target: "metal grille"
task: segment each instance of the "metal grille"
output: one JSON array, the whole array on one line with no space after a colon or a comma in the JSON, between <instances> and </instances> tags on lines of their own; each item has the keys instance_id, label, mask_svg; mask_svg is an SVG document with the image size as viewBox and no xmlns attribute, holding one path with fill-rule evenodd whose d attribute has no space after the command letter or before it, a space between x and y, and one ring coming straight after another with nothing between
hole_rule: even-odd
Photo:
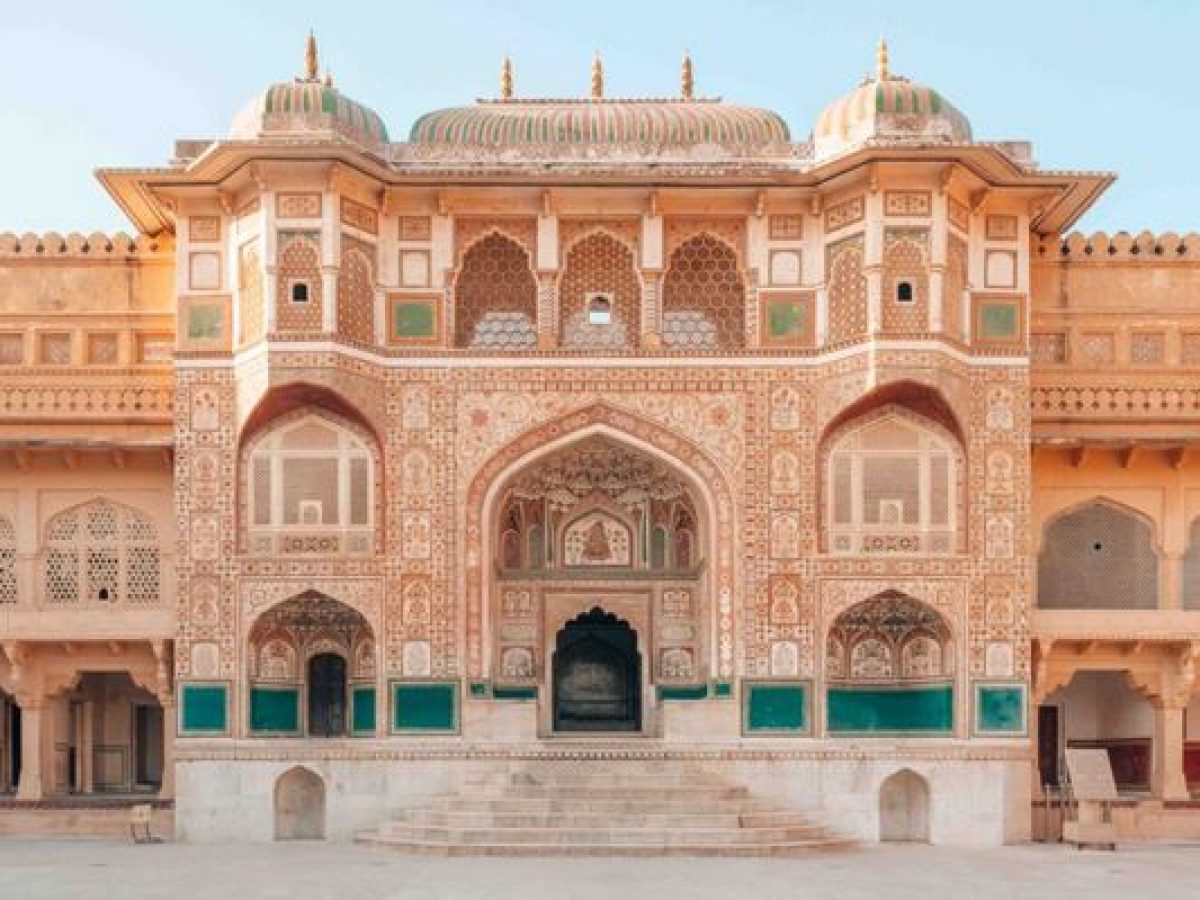
<instances>
[{"instance_id":1,"label":"metal grille","mask_svg":"<svg viewBox=\"0 0 1200 900\"><path fill-rule=\"evenodd\" d=\"M1104 503L1094 503L1052 522L1046 529L1038 565L1038 606L1047 609L1152 609L1158 606L1158 559L1154 548L1150 525L1133 514Z\"/></svg>"}]
</instances>

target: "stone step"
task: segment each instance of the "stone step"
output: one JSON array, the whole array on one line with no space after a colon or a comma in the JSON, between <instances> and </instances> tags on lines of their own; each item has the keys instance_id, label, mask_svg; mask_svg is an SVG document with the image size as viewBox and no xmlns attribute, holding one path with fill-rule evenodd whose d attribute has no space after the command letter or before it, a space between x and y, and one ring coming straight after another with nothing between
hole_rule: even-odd
<instances>
[{"instance_id":1,"label":"stone step","mask_svg":"<svg viewBox=\"0 0 1200 900\"><path fill-rule=\"evenodd\" d=\"M616 798L583 795L568 797L557 795L534 797L499 796L495 797L468 797L454 795L431 798L425 808L448 811L483 811L516 813L539 812L560 812L564 813L596 811L611 813L640 813L651 812L674 813L711 813L744 814L771 811L775 808L762 801L744 797L708 799L704 798L691 799L681 798L667 800L633 797Z\"/></svg>"},{"instance_id":2,"label":"stone step","mask_svg":"<svg viewBox=\"0 0 1200 900\"><path fill-rule=\"evenodd\" d=\"M412 842L378 839L369 834L358 837L358 842L409 854L449 856L524 856L537 857L560 856L647 857L784 857L844 851L854 848L852 842L836 839L804 840L763 844L660 845L646 844L595 844L589 845L500 843L467 845L454 843Z\"/></svg>"},{"instance_id":3,"label":"stone step","mask_svg":"<svg viewBox=\"0 0 1200 900\"><path fill-rule=\"evenodd\" d=\"M522 798L536 799L551 798L574 799L645 799L649 801L689 800L693 799L720 800L749 798L747 787L734 785L691 787L681 785L676 787L624 785L617 785L600 788L577 785L555 785L523 784L507 786L501 789L488 790L481 787L472 791L472 796L481 799Z\"/></svg>"},{"instance_id":4,"label":"stone step","mask_svg":"<svg viewBox=\"0 0 1200 900\"><path fill-rule=\"evenodd\" d=\"M671 812L651 811L617 813L600 811L573 812L549 811L499 812L492 811L418 809L408 812L400 822L413 825L460 828L491 827L507 828L538 827L570 828L575 827L722 828L753 827L806 827L817 831L821 829L798 813L778 811L741 813L737 812L698 813L690 811ZM386 823L380 830L388 828Z\"/></svg>"},{"instance_id":5,"label":"stone step","mask_svg":"<svg viewBox=\"0 0 1200 900\"><path fill-rule=\"evenodd\" d=\"M526 844L579 846L616 845L693 846L713 846L790 843L823 839L823 834L809 827L759 828L732 827L728 828L621 828L617 827L563 828L528 827L522 828L450 828L391 822L375 834L379 841L473 845L521 845Z\"/></svg>"}]
</instances>

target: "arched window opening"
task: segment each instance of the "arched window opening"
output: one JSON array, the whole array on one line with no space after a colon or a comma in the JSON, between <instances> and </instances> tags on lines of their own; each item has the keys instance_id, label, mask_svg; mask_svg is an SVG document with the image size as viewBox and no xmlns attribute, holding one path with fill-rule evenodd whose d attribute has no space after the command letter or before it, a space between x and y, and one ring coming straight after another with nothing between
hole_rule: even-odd
<instances>
[{"instance_id":1,"label":"arched window opening","mask_svg":"<svg viewBox=\"0 0 1200 900\"><path fill-rule=\"evenodd\" d=\"M161 550L156 528L150 518L143 513L106 500L97 500L57 514L46 526L42 568L44 597L47 602L57 604L92 603L106 604L127 602L137 604L157 603L161 594Z\"/></svg>"},{"instance_id":2,"label":"arched window opening","mask_svg":"<svg viewBox=\"0 0 1200 900\"><path fill-rule=\"evenodd\" d=\"M1046 609L1155 609L1158 605L1158 559L1150 522L1131 511L1103 501L1095 501L1059 517L1046 526L1038 562L1038 607Z\"/></svg>"},{"instance_id":3,"label":"arched window opening","mask_svg":"<svg viewBox=\"0 0 1200 900\"><path fill-rule=\"evenodd\" d=\"M953 439L913 416L894 409L834 438L828 456L826 502L829 552L837 554L880 553L953 553L957 547L960 481L962 466L959 449Z\"/></svg>"},{"instance_id":4,"label":"arched window opening","mask_svg":"<svg viewBox=\"0 0 1200 900\"><path fill-rule=\"evenodd\" d=\"M343 424L319 415L307 415L271 430L255 441L247 455L250 550L257 554L326 553L369 553L373 548L375 490L372 453L365 441Z\"/></svg>"},{"instance_id":5,"label":"arched window opening","mask_svg":"<svg viewBox=\"0 0 1200 900\"><path fill-rule=\"evenodd\" d=\"M662 338L664 346L683 349L693 348L732 349L743 347L745 342L745 289L736 254L727 244L708 234L700 234L684 242L672 253L663 286L662 313Z\"/></svg>"},{"instance_id":6,"label":"arched window opening","mask_svg":"<svg viewBox=\"0 0 1200 900\"><path fill-rule=\"evenodd\" d=\"M537 342L537 283L530 265L529 254L520 244L504 235L494 232L471 246L464 255L455 284L455 346L499 350L517 350L533 348Z\"/></svg>"}]
</instances>

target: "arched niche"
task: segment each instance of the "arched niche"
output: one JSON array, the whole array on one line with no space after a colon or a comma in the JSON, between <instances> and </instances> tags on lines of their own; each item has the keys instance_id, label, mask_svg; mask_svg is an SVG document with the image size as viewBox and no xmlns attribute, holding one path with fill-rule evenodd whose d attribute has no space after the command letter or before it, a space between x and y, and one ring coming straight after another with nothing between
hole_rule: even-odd
<instances>
[{"instance_id":1,"label":"arched niche","mask_svg":"<svg viewBox=\"0 0 1200 900\"><path fill-rule=\"evenodd\" d=\"M324 781L318 774L303 766L295 766L284 773L275 781L273 801L275 840L321 840L325 838L326 818L326 790Z\"/></svg>"},{"instance_id":2,"label":"arched niche","mask_svg":"<svg viewBox=\"0 0 1200 900\"><path fill-rule=\"evenodd\" d=\"M879 793L879 833L881 842L929 843L930 838L931 801L929 785L926 779L910 769L904 769L890 775L882 782Z\"/></svg>"}]
</instances>

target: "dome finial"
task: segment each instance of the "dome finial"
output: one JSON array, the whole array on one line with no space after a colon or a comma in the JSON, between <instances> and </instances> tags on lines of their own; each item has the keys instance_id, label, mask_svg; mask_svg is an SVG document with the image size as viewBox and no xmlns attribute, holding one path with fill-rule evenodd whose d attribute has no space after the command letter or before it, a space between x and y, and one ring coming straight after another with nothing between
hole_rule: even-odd
<instances>
[{"instance_id":1,"label":"dome finial","mask_svg":"<svg viewBox=\"0 0 1200 900\"><path fill-rule=\"evenodd\" d=\"M334 85L333 77L331 71L326 70L323 81L324 87L332 88Z\"/></svg>"},{"instance_id":2,"label":"dome finial","mask_svg":"<svg viewBox=\"0 0 1200 900\"><path fill-rule=\"evenodd\" d=\"M507 55L503 58L500 85L501 98L505 100L509 100L513 99L514 87L513 68L511 58Z\"/></svg>"},{"instance_id":3,"label":"dome finial","mask_svg":"<svg viewBox=\"0 0 1200 900\"><path fill-rule=\"evenodd\" d=\"M888 46L885 38L881 37L877 46L877 65L876 80L881 81L886 81L890 79Z\"/></svg>"},{"instance_id":4,"label":"dome finial","mask_svg":"<svg viewBox=\"0 0 1200 900\"><path fill-rule=\"evenodd\" d=\"M689 52L685 50L682 61L681 80L681 94L683 99L688 100L694 99L694 80L693 63Z\"/></svg>"},{"instance_id":5,"label":"dome finial","mask_svg":"<svg viewBox=\"0 0 1200 900\"><path fill-rule=\"evenodd\" d=\"M305 57L304 81L315 82L319 80L319 60L317 43L314 32L311 29L306 42Z\"/></svg>"},{"instance_id":6,"label":"dome finial","mask_svg":"<svg viewBox=\"0 0 1200 900\"><path fill-rule=\"evenodd\" d=\"M591 70L591 84L590 91L592 100L598 100L603 99L604 91L604 77L602 60L598 51L597 51L593 58Z\"/></svg>"}]
</instances>

